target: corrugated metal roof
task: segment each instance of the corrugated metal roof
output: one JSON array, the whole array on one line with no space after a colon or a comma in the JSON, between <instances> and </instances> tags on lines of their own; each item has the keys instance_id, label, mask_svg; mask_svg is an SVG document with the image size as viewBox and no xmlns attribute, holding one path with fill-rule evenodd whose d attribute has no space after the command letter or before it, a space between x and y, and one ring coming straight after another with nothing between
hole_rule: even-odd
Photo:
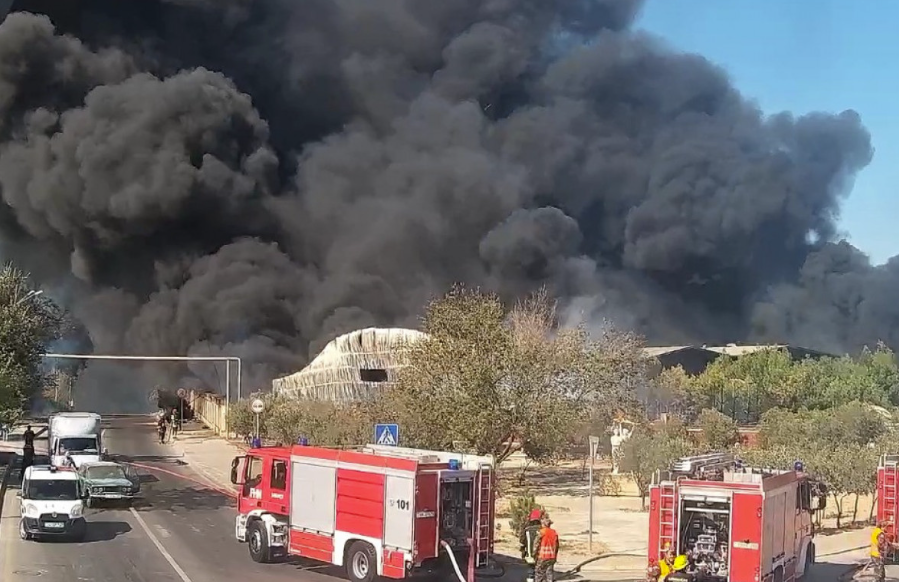
<instances>
[{"instance_id":1,"label":"corrugated metal roof","mask_svg":"<svg viewBox=\"0 0 899 582\"><path fill-rule=\"evenodd\" d=\"M741 356L764 350L779 349L786 348L790 346L779 344L773 344L771 345L737 345L715 346L707 346L705 349L727 355L734 356Z\"/></svg>"},{"instance_id":2,"label":"corrugated metal roof","mask_svg":"<svg viewBox=\"0 0 899 582\"><path fill-rule=\"evenodd\" d=\"M643 352L646 357L657 357L659 356L677 352L688 349L694 349L701 350L702 348L691 346L659 346L657 347L647 347L643 348Z\"/></svg>"}]
</instances>

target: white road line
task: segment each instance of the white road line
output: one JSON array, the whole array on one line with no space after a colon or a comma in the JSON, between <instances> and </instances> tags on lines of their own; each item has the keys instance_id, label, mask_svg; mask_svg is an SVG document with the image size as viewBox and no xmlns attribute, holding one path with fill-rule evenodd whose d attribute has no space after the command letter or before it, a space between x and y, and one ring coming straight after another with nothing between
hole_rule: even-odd
<instances>
[{"instance_id":1,"label":"white road line","mask_svg":"<svg viewBox=\"0 0 899 582\"><path fill-rule=\"evenodd\" d=\"M129 508L132 514L160 553L173 568L183 582L193 582L184 571L177 563L168 551L164 547L137 511L133 508Z\"/></svg>"}]
</instances>

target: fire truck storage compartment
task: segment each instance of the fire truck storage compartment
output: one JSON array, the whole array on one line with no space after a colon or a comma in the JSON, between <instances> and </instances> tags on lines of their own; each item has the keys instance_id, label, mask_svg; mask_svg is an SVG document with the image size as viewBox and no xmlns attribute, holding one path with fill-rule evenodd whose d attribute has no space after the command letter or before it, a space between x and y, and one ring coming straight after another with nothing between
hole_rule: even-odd
<instances>
[{"instance_id":1,"label":"fire truck storage compartment","mask_svg":"<svg viewBox=\"0 0 899 582\"><path fill-rule=\"evenodd\" d=\"M292 458L290 494L290 524L292 528L298 528L321 534L333 534L335 530L335 500L337 472L336 467L317 465L312 460L300 459Z\"/></svg>"},{"instance_id":2,"label":"fire truck storage compartment","mask_svg":"<svg viewBox=\"0 0 899 582\"><path fill-rule=\"evenodd\" d=\"M697 568L710 575L726 579L729 568L729 557L731 522L731 502L729 498L684 494L681 499L679 521L680 548L691 555Z\"/></svg>"},{"instance_id":3,"label":"fire truck storage compartment","mask_svg":"<svg viewBox=\"0 0 899 582\"><path fill-rule=\"evenodd\" d=\"M372 471L327 466L317 459L294 456L292 460L290 504L290 528L310 533L330 535L338 531L369 538L382 539L384 546L412 552L413 547L413 508L415 488L414 474L407 475L382 472L374 466Z\"/></svg>"},{"instance_id":4,"label":"fire truck storage compartment","mask_svg":"<svg viewBox=\"0 0 899 582\"><path fill-rule=\"evenodd\" d=\"M473 477L471 473L450 472L441 476L440 489L440 539L444 540L454 548L460 548L467 547L468 541L472 534L472 519L473 513L472 506Z\"/></svg>"}]
</instances>

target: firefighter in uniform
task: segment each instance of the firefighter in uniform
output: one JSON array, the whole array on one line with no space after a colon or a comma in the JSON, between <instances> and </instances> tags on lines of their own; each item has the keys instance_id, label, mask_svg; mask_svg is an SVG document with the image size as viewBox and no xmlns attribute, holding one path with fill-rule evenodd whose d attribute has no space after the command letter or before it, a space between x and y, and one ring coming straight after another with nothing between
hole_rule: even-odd
<instances>
[{"instance_id":1,"label":"firefighter in uniform","mask_svg":"<svg viewBox=\"0 0 899 582\"><path fill-rule=\"evenodd\" d=\"M534 509L529 513L528 521L520 536L520 549L522 558L528 566L528 573L527 582L534 582L536 558L535 545L541 529L542 510L538 509Z\"/></svg>"},{"instance_id":2,"label":"firefighter in uniform","mask_svg":"<svg viewBox=\"0 0 899 582\"><path fill-rule=\"evenodd\" d=\"M673 569L673 565L676 558L676 553L673 547L667 545L663 559L659 561L658 568L659 566L658 580L662 581L666 580L668 575Z\"/></svg>"},{"instance_id":3,"label":"firefighter in uniform","mask_svg":"<svg viewBox=\"0 0 899 582\"><path fill-rule=\"evenodd\" d=\"M537 559L535 569L535 582L553 582L554 578L554 566L557 559L559 547L559 542L558 533L551 527L552 521L545 515L541 521L542 527L540 531L535 544L536 556Z\"/></svg>"},{"instance_id":4,"label":"firefighter in uniform","mask_svg":"<svg viewBox=\"0 0 899 582\"><path fill-rule=\"evenodd\" d=\"M666 582L672 582L675 580L692 580L692 577L685 571L690 561L686 555L678 555L674 560L671 566L671 570L670 571L663 580Z\"/></svg>"},{"instance_id":5,"label":"firefighter in uniform","mask_svg":"<svg viewBox=\"0 0 899 582\"><path fill-rule=\"evenodd\" d=\"M877 576L877 579L881 582L885 581L885 558L891 551L897 547L897 544L890 542L884 529L885 521L879 521L872 532L869 555Z\"/></svg>"}]
</instances>

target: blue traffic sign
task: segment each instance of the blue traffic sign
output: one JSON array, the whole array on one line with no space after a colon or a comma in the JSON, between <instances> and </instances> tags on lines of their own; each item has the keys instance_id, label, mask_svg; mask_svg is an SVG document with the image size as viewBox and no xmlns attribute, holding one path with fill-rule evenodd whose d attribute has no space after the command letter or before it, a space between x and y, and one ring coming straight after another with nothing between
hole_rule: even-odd
<instances>
[{"instance_id":1,"label":"blue traffic sign","mask_svg":"<svg viewBox=\"0 0 899 582\"><path fill-rule=\"evenodd\" d=\"M399 436L398 424L375 424L375 443L379 445L398 446Z\"/></svg>"}]
</instances>

